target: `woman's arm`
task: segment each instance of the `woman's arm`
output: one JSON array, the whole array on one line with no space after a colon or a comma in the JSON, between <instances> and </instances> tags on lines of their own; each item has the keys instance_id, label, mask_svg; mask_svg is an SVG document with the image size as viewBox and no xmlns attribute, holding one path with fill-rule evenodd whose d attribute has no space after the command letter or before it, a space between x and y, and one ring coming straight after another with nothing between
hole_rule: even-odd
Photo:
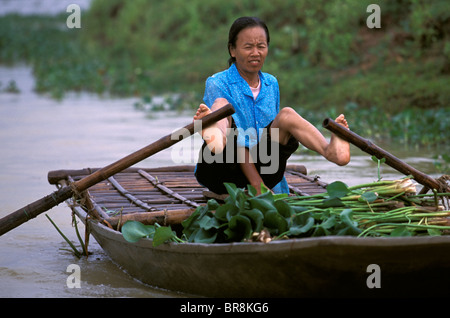
<instances>
[{"instance_id":1,"label":"woman's arm","mask_svg":"<svg viewBox=\"0 0 450 318\"><path fill-rule=\"evenodd\" d=\"M257 190L257 195L261 194L261 185L264 184L262 179L254 164L249 152L248 148L238 148L238 155L241 160L239 160L240 166L242 171L246 177L250 185L251 185Z\"/></svg>"}]
</instances>

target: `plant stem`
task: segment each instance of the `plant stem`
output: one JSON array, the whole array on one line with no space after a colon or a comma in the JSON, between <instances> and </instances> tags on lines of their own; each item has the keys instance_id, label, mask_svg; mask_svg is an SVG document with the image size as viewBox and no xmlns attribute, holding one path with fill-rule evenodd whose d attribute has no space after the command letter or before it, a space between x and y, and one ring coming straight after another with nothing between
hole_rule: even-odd
<instances>
[{"instance_id":1,"label":"plant stem","mask_svg":"<svg viewBox=\"0 0 450 318\"><path fill-rule=\"evenodd\" d=\"M77 220L76 219L75 214L72 214L72 222L74 225L76 233L77 236L83 251L83 255L86 256L88 256L88 252L79 232L77 224Z\"/></svg>"},{"instance_id":2,"label":"plant stem","mask_svg":"<svg viewBox=\"0 0 450 318\"><path fill-rule=\"evenodd\" d=\"M46 213L46 216L55 228L64 239L71 247L74 253L77 258L80 258L82 254L78 251L71 241L67 238L53 221Z\"/></svg>"}]
</instances>

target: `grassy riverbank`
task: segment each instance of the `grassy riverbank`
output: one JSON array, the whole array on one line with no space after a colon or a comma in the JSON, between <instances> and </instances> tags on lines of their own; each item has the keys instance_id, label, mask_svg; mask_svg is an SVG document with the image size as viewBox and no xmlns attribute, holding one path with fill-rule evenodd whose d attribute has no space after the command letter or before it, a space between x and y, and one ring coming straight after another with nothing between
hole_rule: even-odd
<instances>
[{"instance_id":1,"label":"grassy riverbank","mask_svg":"<svg viewBox=\"0 0 450 318\"><path fill-rule=\"evenodd\" d=\"M261 16L266 21L271 31L270 52L264 70L277 76L280 84L282 104L294 107L303 115L319 125L323 119L345 112L354 130L362 135L378 140L401 142L410 146L428 146L447 145L450 137L450 92L447 88L450 77L450 15L446 1L377 1L381 8L381 29L371 29L366 26L368 0L315 1L297 0L251 1L144 1L94 0L89 11L81 13L82 29L68 29L65 23L69 13L54 17L28 16L0 16L0 63L7 64L26 62L33 67L37 82L37 90L59 98L67 91L87 91L124 96L141 96L144 102L151 95L182 93L182 102L174 103L178 108L195 107L201 99L206 77L227 67L228 53L226 47L229 26L236 17L243 15Z\"/></svg>"}]
</instances>

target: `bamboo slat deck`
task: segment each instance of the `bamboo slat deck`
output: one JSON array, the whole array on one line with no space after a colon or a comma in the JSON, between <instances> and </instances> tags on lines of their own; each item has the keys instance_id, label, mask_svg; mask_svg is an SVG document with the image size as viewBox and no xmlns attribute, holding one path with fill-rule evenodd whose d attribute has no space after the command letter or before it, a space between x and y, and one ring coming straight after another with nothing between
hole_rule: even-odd
<instances>
[{"instance_id":1,"label":"bamboo slat deck","mask_svg":"<svg viewBox=\"0 0 450 318\"><path fill-rule=\"evenodd\" d=\"M193 174L194 166L176 166L150 169L129 168L89 188L83 195L81 204L95 216L114 228L123 223L128 219L134 219L146 223L151 223L157 220L164 224L178 223L189 215L200 205L204 205L211 196L207 190L197 182ZM310 195L320 193L325 191L326 184L306 175L306 169L298 164L287 167L285 175L290 188L291 194ZM48 173L50 183L62 183L78 181L97 169L65 170Z\"/></svg>"}]
</instances>

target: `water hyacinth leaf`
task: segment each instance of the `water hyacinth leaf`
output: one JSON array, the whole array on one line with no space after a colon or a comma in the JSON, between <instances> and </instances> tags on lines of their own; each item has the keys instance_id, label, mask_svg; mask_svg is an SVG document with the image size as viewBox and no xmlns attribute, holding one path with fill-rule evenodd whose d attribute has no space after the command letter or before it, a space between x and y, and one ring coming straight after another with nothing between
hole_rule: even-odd
<instances>
[{"instance_id":1,"label":"water hyacinth leaf","mask_svg":"<svg viewBox=\"0 0 450 318\"><path fill-rule=\"evenodd\" d=\"M250 210L246 210L241 213L242 215L247 217L251 220L252 224L253 231L255 232L259 232L262 230L263 224L264 214L263 216L262 212L256 209L252 209Z\"/></svg>"},{"instance_id":2,"label":"water hyacinth leaf","mask_svg":"<svg viewBox=\"0 0 450 318\"><path fill-rule=\"evenodd\" d=\"M254 197L258 196L257 191L255 187L249 184L247 187L248 187L248 193L250 197ZM261 189L261 194L264 194L271 191L261 183L260 191Z\"/></svg>"},{"instance_id":3,"label":"water hyacinth leaf","mask_svg":"<svg viewBox=\"0 0 450 318\"><path fill-rule=\"evenodd\" d=\"M268 202L274 202L274 200L272 192L268 191L263 193L256 197L264 200L266 200Z\"/></svg>"},{"instance_id":4,"label":"water hyacinth leaf","mask_svg":"<svg viewBox=\"0 0 450 318\"><path fill-rule=\"evenodd\" d=\"M195 211L185 220L182 223L184 227L189 227L199 216L201 212L199 211L207 208L203 206L198 206Z\"/></svg>"},{"instance_id":5,"label":"water hyacinth leaf","mask_svg":"<svg viewBox=\"0 0 450 318\"><path fill-rule=\"evenodd\" d=\"M397 237L404 237L404 236L408 237L413 235L413 233L406 227L408 226L400 226L396 228L391 232L390 236Z\"/></svg>"},{"instance_id":6,"label":"water hyacinth leaf","mask_svg":"<svg viewBox=\"0 0 450 318\"><path fill-rule=\"evenodd\" d=\"M198 224L200 228L205 230L207 231L213 228L218 229L220 226L219 220L213 216L211 216L205 215L204 217L199 220Z\"/></svg>"},{"instance_id":7,"label":"water hyacinth leaf","mask_svg":"<svg viewBox=\"0 0 450 318\"><path fill-rule=\"evenodd\" d=\"M270 190L271 189L269 189L263 184L261 184L261 194L267 193L271 193L272 194Z\"/></svg>"},{"instance_id":8,"label":"water hyacinth leaf","mask_svg":"<svg viewBox=\"0 0 450 318\"><path fill-rule=\"evenodd\" d=\"M310 207L304 206L291 205L291 207L296 214L299 213L307 211L311 208Z\"/></svg>"},{"instance_id":9,"label":"water hyacinth leaf","mask_svg":"<svg viewBox=\"0 0 450 318\"><path fill-rule=\"evenodd\" d=\"M237 207L241 213L244 209L245 210L247 202L247 197L244 191L245 190L239 189L238 190L236 194L237 202Z\"/></svg>"},{"instance_id":10,"label":"water hyacinth leaf","mask_svg":"<svg viewBox=\"0 0 450 318\"><path fill-rule=\"evenodd\" d=\"M330 235L332 233L329 230L322 226L322 224L320 224L315 226L315 229L311 236L313 237L324 236Z\"/></svg>"},{"instance_id":11,"label":"water hyacinth leaf","mask_svg":"<svg viewBox=\"0 0 450 318\"><path fill-rule=\"evenodd\" d=\"M233 216L238 215L240 211L239 212L239 208L235 206L231 206L226 212L226 220L229 222Z\"/></svg>"},{"instance_id":12,"label":"water hyacinth leaf","mask_svg":"<svg viewBox=\"0 0 450 318\"><path fill-rule=\"evenodd\" d=\"M266 194L261 195L257 197L252 198L248 200L251 208L253 209L257 209L259 210L265 215L266 212L272 210L276 210L276 209L274 205L274 201L272 196L270 192L270 195Z\"/></svg>"},{"instance_id":13,"label":"water hyacinth leaf","mask_svg":"<svg viewBox=\"0 0 450 318\"><path fill-rule=\"evenodd\" d=\"M143 223L136 221L127 221L122 227L121 231L124 238L126 240L133 243L138 242L141 238L148 237L152 238L155 232L155 227L152 225L144 225Z\"/></svg>"},{"instance_id":14,"label":"water hyacinth leaf","mask_svg":"<svg viewBox=\"0 0 450 318\"><path fill-rule=\"evenodd\" d=\"M361 197L357 200L363 201L367 201L365 202L371 203L378 199L378 197L376 193L370 191L362 194Z\"/></svg>"},{"instance_id":15,"label":"water hyacinth leaf","mask_svg":"<svg viewBox=\"0 0 450 318\"><path fill-rule=\"evenodd\" d=\"M223 205L217 208L214 215L219 221L226 222L228 221L227 216L227 212L232 209L233 209L233 206L230 204L223 204Z\"/></svg>"},{"instance_id":16,"label":"water hyacinth leaf","mask_svg":"<svg viewBox=\"0 0 450 318\"><path fill-rule=\"evenodd\" d=\"M170 226L162 226L156 228L154 233L153 240L153 246L158 246L176 237L176 233L172 230Z\"/></svg>"},{"instance_id":17,"label":"water hyacinth leaf","mask_svg":"<svg viewBox=\"0 0 450 318\"><path fill-rule=\"evenodd\" d=\"M204 205L206 206L201 206L197 207L193 214L187 219L184 221L182 223L184 227L189 227L199 219L201 219L204 215L208 213L209 211L208 205Z\"/></svg>"},{"instance_id":18,"label":"water hyacinth leaf","mask_svg":"<svg viewBox=\"0 0 450 318\"><path fill-rule=\"evenodd\" d=\"M341 198L347 195L349 192L348 186L343 182L339 181L335 181L327 186L327 191L331 199L332 198Z\"/></svg>"},{"instance_id":19,"label":"water hyacinth leaf","mask_svg":"<svg viewBox=\"0 0 450 318\"><path fill-rule=\"evenodd\" d=\"M427 232L430 236L441 236L442 234L440 230L431 228L429 228L428 227Z\"/></svg>"},{"instance_id":20,"label":"water hyacinth leaf","mask_svg":"<svg viewBox=\"0 0 450 318\"><path fill-rule=\"evenodd\" d=\"M341 199L337 197L333 197L325 199L324 199L320 205L317 207L324 208L337 207L341 207L345 206Z\"/></svg>"},{"instance_id":21,"label":"water hyacinth leaf","mask_svg":"<svg viewBox=\"0 0 450 318\"><path fill-rule=\"evenodd\" d=\"M247 217L238 214L232 217L229 222L229 226L224 232L228 237L229 240L240 241L243 239L248 238L252 235L253 231L250 219Z\"/></svg>"},{"instance_id":22,"label":"water hyacinth leaf","mask_svg":"<svg viewBox=\"0 0 450 318\"><path fill-rule=\"evenodd\" d=\"M272 210L265 213L264 226L265 226L270 229L275 230L276 230L274 234L277 234L285 232L288 230L288 223L286 219L275 210Z\"/></svg>"},{"instance_id":23,"label":"water hyacinth leaf","mask_svg":"<svg viewBox=\"0 0 450 318\"><path fill-rule=\"evenodd\" d=\"M257 192L256 188L250 185L248 185L248 193L250 197L255 197L257 196Z\"/></svg>"},{"instance_id":24,"label":"water hyacinth leaf","mask_svg":"<svg viewBox=\"0 0 450 318\"><path fill-rule=\"evenodd\" d=\"M290 205L286 202L281 200L273 202L276 209L283 217L287 218L291 217L291 216L294 212Z\"/></svg>"},{"instance_id":25,"label":"water hyacinth leaf","mask_svg":"<svg viewBox=\"0 0 450 318\"><path fill-rule=\"evenodd\" d=\"M374 154L371 158L373 162L374 161L376 163L384 163L386 160L386 158L382 157L384 158L378 159Z\"/></svg>"},{"instance_id":26,"label":"water hyacinth leaf","mask_svg":"<svg viewBox=\"0 0 450 318\"><path fill-rule=\"evenodd\" d=\"M351 209L345 209L340 213L340 217L342 221L346 224L350 226L356 226L357 224L357 222L353 220L352 216L353 214L353 210Z\"/></svg>"},{"instance_id":27,"label":"water hyacinth leaf","mask_svg":"<svg viewBox=\"0 0 450 318\"><path fill-rule=\"evenodd\" d=\"M293 235L295 236L306 233L310 230L311 230L314 225L315 221L314 218L308 215L304 214L305 215L298 215L293 218L292 221L291 227L289 228L289 232Z\"/></svg>"},{"instance_id":28,"label":"water hyacinth leaf","mask_svg":"<svg viewBox=\"0 0 450 318\"><path fill-rule=\"evenodd\" d=\"M207 206L201 206L196 209L193 214L181 223L183 227L183 233L188 237L197 229L199 228L199 220L201 220L204 215L208 212L208 210Z\"/></svg>"},{"instance_id":29,"label":"water hyacinth leaf","mask_svg":"<svg viewBox=\"0 0 450 318\"><path fill-rule=\"evenodd\" d=\"M229 183L224 183L224 185L229 195L229 197L225 200L229 202L231 201L232 202L236 200L236 194L237 188L235 184Z\"/></svg>"},{"instance_id":30,"label":"water hyacinth leaf","mask_svg":"<svg viewBox=\"0 0 450 318\"><path fill-rule=\"evenodd\" d=\"M275 193L277 194L273 194L273 200L276 201L289 197L289 194L285 193Z\"/></svg>"},{"instance_id":31,"label":"water hyacinth leaf","mask_svg":"<svg viewBox=\"0 0 450 318\"><path fill-rule=\"evenodd\" d=\"M190 242L199 243L214 243L217 237L217 232L209 231L199 228L193 233L189 239Z\"/></svg>"},{"instance_id":32,"label":"water hyacinth leaf","mask_svg":"<svg viewBox=\"0 0 450 318\"><path fill-rule=\"evenodd\" d=\"M215 218L222 222L229 222L230 219L235 215L239 213L239 209L235 202L230 202L232 203L227 203L217 208L214 214Z\"/></svg>"},{"instance_id":33,"label":"water hyacinth leaf","mask_svg":"<svg viewBox=\"0 0 450 318\"><path fill-rule=\"evenodd\" d=\"M353 220L353 211L350 209L344 209L340 214L340 218L342 222L342 223L347 226L339 231L338 230L338 235L350 234L355 235L359 234L363 231L356 226L358 226L358 222Z\"/></svg>"},{"instance_id":34,"label":"water hyacinth leaf","mask_svg":"<svg viewBox=\"0 0 450 318\"><path fill-rule=\"evenodd\" d=\"M209 211L213 211L217 209L217 208L221 206L220 205L215 199L209 199L207 203L207 208Z\"/></svg>"},{"instance_id":35,"label":"water hyacinth leaf","mask_svg":"<svg viewBox=\"0 0 450 318\"><path fill-rule=\"evenodd\" d=\"M319 227L326 230L333 228L336 224L337 223L336 216L334 215L331 216L325 219L325 221L319 224Z\"/></svg>"}]
</instances>

